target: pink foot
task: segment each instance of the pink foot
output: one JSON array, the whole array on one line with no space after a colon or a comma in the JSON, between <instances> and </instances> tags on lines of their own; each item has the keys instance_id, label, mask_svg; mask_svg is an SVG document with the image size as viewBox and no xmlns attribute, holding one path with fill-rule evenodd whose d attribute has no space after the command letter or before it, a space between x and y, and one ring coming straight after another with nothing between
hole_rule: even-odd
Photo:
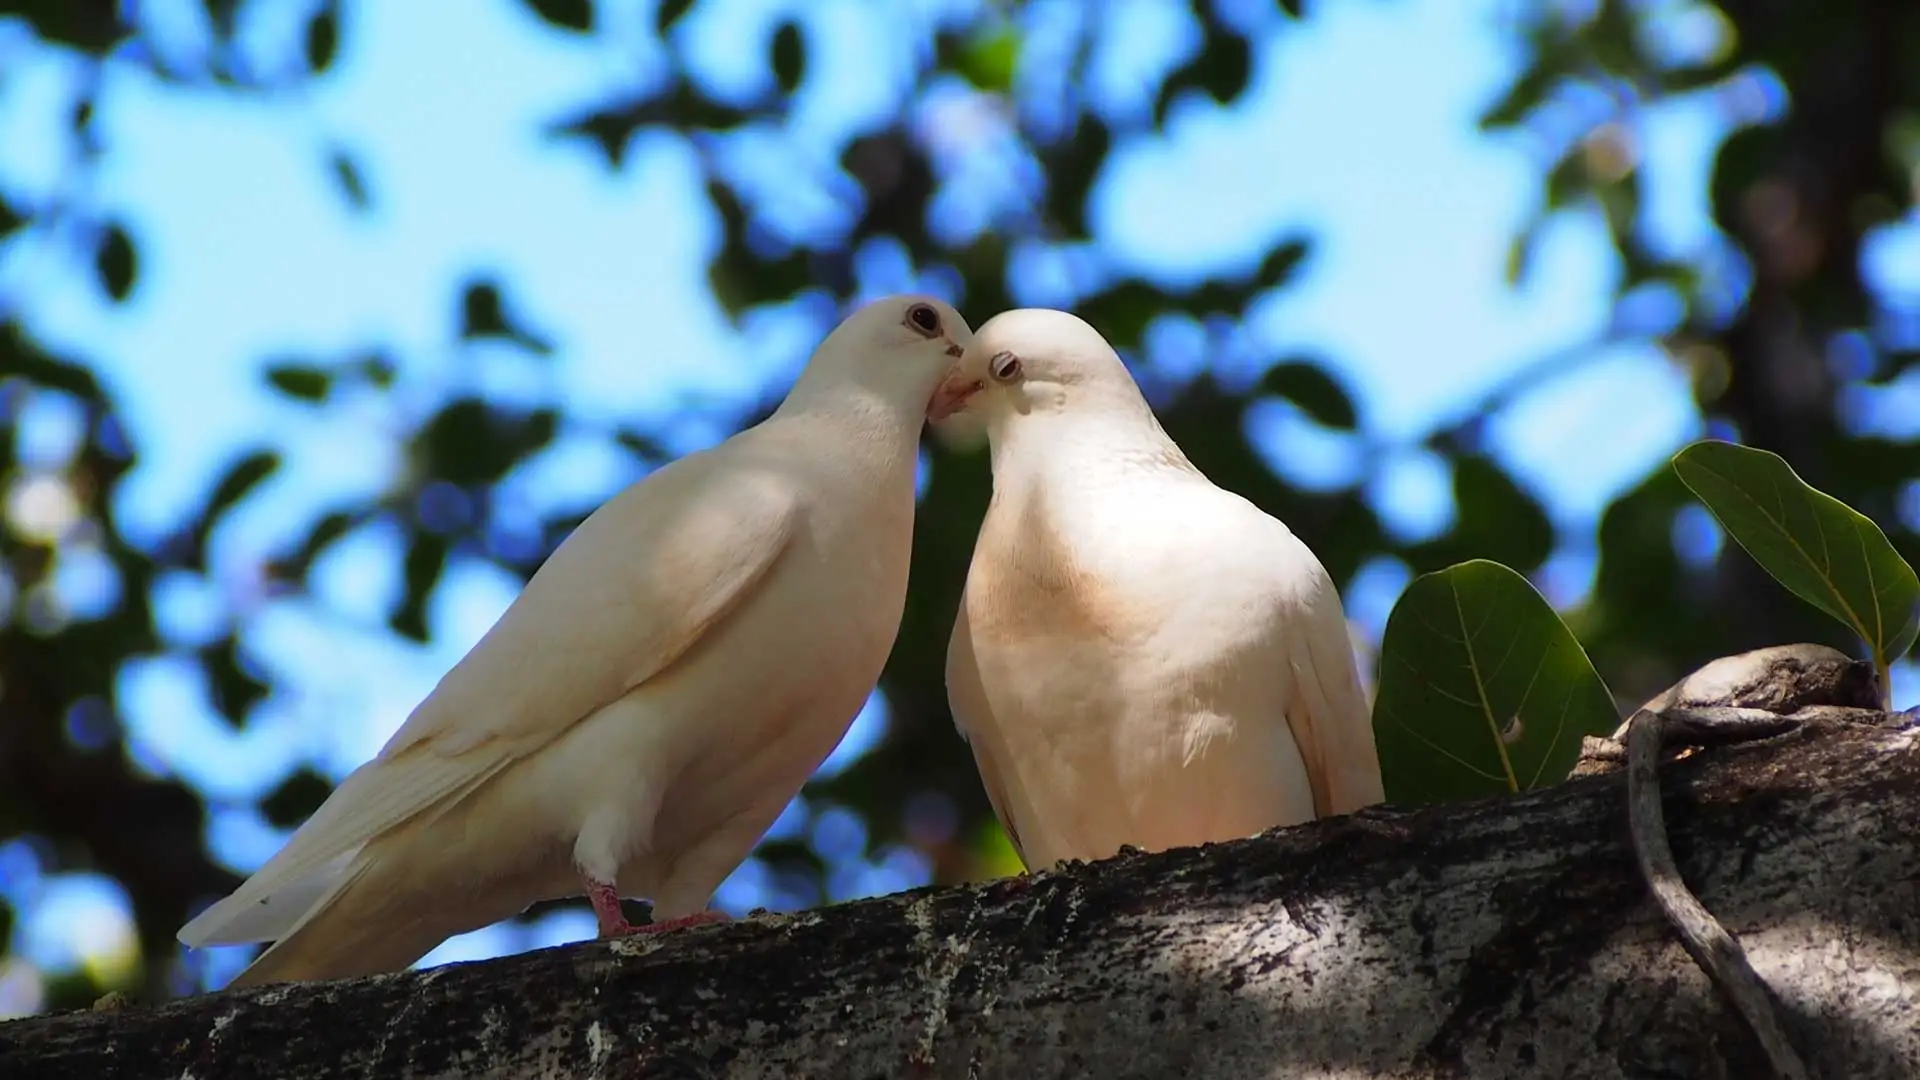
<instances>
[{"instance_id":1,"label":"pink foot","mask_svg":"<svg viewBox=\"0 0 1920 1080\"><path fill-rule=\"evenodd\" d=\"M587 895L598 919L600 938L607 938L639 934L659 933L702 924L729 921L729 916L722 912L706 911L674 919L635 926L625 919L616 889L611 884L587 881Z\"/></svg>"},{"instance_id":2,"label":"pink foot","mask_svg":"<svg viewBox=\"0 0 1920 1080\"><path fill-rule=\"evenodd\" d=\"M644 934L659 933L699 925L731 921L730 917L723 912L713 911L704 911L685 916L630 928L627 933Z\"/></svg>"}]
</instances>

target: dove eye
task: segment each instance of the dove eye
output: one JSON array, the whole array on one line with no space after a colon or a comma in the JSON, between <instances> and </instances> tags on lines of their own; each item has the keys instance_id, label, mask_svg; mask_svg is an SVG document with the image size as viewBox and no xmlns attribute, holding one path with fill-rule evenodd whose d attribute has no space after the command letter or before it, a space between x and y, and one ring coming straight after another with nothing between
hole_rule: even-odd
<instances>
[{"instance_id":1,"label":"dove eye","mask_svg":"<svg viewBox=\"0 0 1920 1080\"><path fill-rule=\"evenodd\" d=\"M916 303L907 310L905 323L917 332L928 338L936 337L941 332L941 319L936 309L927 303Z\"/></svg>"},{"instance_id":2,"label":"dove eye","mask_svg":"<svg viewBox=\"0 0 1920 1080\"><path fill-rule=\"evenodd\" d=\"M997 381L1006 382L1018 377L1022 369L1021 360L1011 352L1001 352L992 357L989 363L989 373Z\"/></svg>"}]
</instances>

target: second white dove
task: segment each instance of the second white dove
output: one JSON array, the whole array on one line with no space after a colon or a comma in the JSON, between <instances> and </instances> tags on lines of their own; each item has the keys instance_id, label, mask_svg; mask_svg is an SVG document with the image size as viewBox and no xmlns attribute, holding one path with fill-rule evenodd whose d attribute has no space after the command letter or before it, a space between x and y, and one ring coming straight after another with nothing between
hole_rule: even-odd
<instances>
[{"instance_id":1,"label":"second white dove","mask_svg":"<svg viewBox=\"0 0 1920 1080\"><path fill-rule=\"evenodd\" d=\"M659 927L704 919L706 903L844 734L874 686L897 635L907 587L918 441L935 390L971 336L955 310L930 298L904 297L868 304L827 336L774 416L715 447L668 464L597 510L547 560L501 619L445 677L373 760L353 772L268 864L179 932L188 945L276 940L236 984L333 977L403 969L448 937L509 917L537 900L587 892L605 935L633 932L620 913L619 896L650 896Z\"/></svg>"},{"instance_id":2,"label":"second white dove","mask_svg":"<svg viewBox=\"0 0 1920 1080\"><path fill-rule=\"evenodd\" d=\"M992 462L993 497L980 530L948 653L949 703L1002 823L1029 869L1112 855L1124 844L1152 850L1239 838L1382 801L1382 788L1370 722L1337 589L1318 559L1284 524L1202 476L1163 430L1119 357L1093 327L1065 312L1019 309L983 324L941 396L943 410L961 408L985 420Z\"/></svg>"}]
</instances>

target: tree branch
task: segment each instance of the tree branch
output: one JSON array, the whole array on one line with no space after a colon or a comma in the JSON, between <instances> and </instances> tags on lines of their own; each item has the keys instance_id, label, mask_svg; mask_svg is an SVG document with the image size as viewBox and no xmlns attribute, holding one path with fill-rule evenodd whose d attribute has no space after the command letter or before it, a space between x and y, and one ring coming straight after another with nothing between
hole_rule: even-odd
<instances>
[{"instance_id":1,"label":"tree branch","mask_svg":"<svg viewBox=\"0 0 1920 1080\"><path fill-rule=\"evenodd\" d=\"M1490 1078L1739 1077L1765 1075L1765 1052L1676 940L1643 885L1629 841L1625 775L1617 770L1514 798L1406 812L1376 809L1231 844L1116 859L983 886L934 890L650 938L578 945L419 973L204 996L163 1005L43 1017L0 1026L0 1077L140 1078L765 1077L873 1077ZM1666 820L1678 862L1702 900L1741 936L1753 965L1776 992L1789 1032L1821 1077L1890 1080L1920 1071L1920 731L1819 720L1763 743L1722 747L1663 765Z\"/></svg>"},{"instance_id":2,"label":"tree branch","mask_svg":"<svg viewBox=\"0 0 1920 1080\"><path fill-rule=\"evenodd\" d=\"M1783 1080L1809 1080L1807 1070L1782 1029L1762 981L1753 969L1739 943L1689 891L1675 863L1666 835L1658 774L1664 734L1672 733L1660 711L1642 708L1629 721L1628 748L1629 817L1636 857L1655 901L1679 935L1683 946L1737 1009L1760 1043L1775 1074ZM1775 734L1788 720L1763 710L1728 710L1711 715L1715 721L1728 719L1726 713L1743 712L1760 735Z\"/></svg>"}]
</instances>

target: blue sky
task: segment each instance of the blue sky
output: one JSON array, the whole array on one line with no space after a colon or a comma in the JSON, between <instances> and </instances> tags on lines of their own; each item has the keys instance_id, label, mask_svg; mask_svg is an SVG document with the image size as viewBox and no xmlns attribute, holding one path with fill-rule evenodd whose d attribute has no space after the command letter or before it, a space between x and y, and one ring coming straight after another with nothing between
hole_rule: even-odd
<instances>
[{"instance_id":1,"label":"blue sky","mask_svg":"<svg viewBox=\"0 0 1920 1080\"><path fill-rule=\"evenodd\" d=\"M210 574L162 581L157 608L168 640L185 648L237 623L276 679L276 692L238 734L212 711L196 666L165 655L129 667L122 684L133 753L146 769L185 778L209 793L214 851L245 872L281 842L248 804L304 761L339 777L370 754L515 595L512 577L480 561L455 562L434 600L428 646L396 640L382 622L400 587L395 532L374 525L348 537L318 567L313 595L276 599L261 589L258 562L334 503L381 491L404 466L398 440L456 386L566 409L565 434L510 482L529 510L590 506L636 475L609 437L616 424L664 425L679 450L720 438L710 409L786 379L820 331L798 315L732 328L705 285L720 226L702 192L702 156L764 194L767 219L798 235L831 231L847 216L829 175L841 144L899 109L925 21L968 17L970 2L704 0L677 30L694 78L715 94L744 99L763 90L765 39L776 13L799 12L816 51L789 127L716 142L643 134L615 174L588 145L544 138L552 119L661 75L649 3L606 4L611 32L582 39L550 30L514 0L351 4L336 68L323 79L260 97L161 84L131 65L112 65L96 113L107 157L84 198L129 223L142 259L135 296L115 306L55 241L16 243L0 256L0 293L52 347L99 358L142 455L115 508L133 538L158 537L240 451L270 444L287 467L215 535ZM1578 129L1583 103L1571 98L1533 135L1491 139L1472 126L1522 59L1490 0L1320 4L1307 24L1261 20L1269 4L1227 5L1261 31L1253 85L1232 109L1186 101L1162 134L1122 142L1089 207L1096 250L1113 268L1173 284L1258 260L1276 238L1307 229L1317 244L1304 278L1251 312L1239 354L1309 351L1338 359L1377 460L1279 410L1258 425L1275 467L1303 486L1365 484L1392 529L1411 538L1446 528L1452 512L1445 464L1417 447L1422 434L1467 413L1486 391L1532 363L1563 366L1492 424L1494 453L1545 502L1563 537L1545 586L1556 603L1577 603L1591 582L1594 526L1604 505L1701 430L1684 373L1647 340L1675 312L1657 296L1616 313L1617 262L1597 213L1570 211L1549 223L1523 288L1504 283L1509 240L1537 207L1542 148ZM1659 250L1705 258L1718 249L1704 184L1714 147L1732 123L1763 121L1788 105L1764 72L1648 112L1636 148L1652 181L1644 228ZM92 877L40 875L30 848L0 845L0 888L24 910L13 967L0 967L0 1016L34 1007L40 969L120 963L129 933L118 890ZM0 21L0 190L28 202L59 191L72 168L62 126L79 63ZM1109 116L1139 115L1149 75L1177 65L1197 44L1197 32L1170 0L1115 0L1100 36L1092 94ZM962 175L947 225L963 231L1020 185L987 155L1005 122L970 91L943 85L911 108L942 160ZM379 344L400 360L399 392L317 412L282 399L259 376L263 358L335 356ZM834 899L918 884L927 872L904 850L863 859L860 821L842 810L796 806L778 828L835 853ZM497 268L516 311L558 346L551 362L455 340L453 314L463 276ZM591 935L591 917L571 912L526 929L494 928L447 943L428 962L484 956ZM262 71L287 70L307 4L247 4L247 51ZM1920 300L1920 233L1907 224L1869 245L1868 271L1887 292ZM1650 32L1674 56L1710 55L1723 30L1708 8L1664 1ZM51 398L28 409L20 439L54 467L78 437L73 411ZM1349 587L1350 614L1377 636L1406 571L1382 561ZM1920 434L1920 378L1898 392L1851 405L1863 428ZM1045 114L1048 36L1073 20L1073 5L1040 3L1022 107ZM197 3L142 4L164 57L193 62ZM720 895L733 910L798 903L750 862ZM113 585L78 551L62 590L75 614L111 599ZM329 147L346 149L365 172L373 209L355 214L326 169ZM869 292L921 285L881 243L856 260ZM878 700L827 768L843 767L885 730ZM1014 278L1022 303L1048 303L1050 280L1042 259ZM23 506L60 526L58 485L44 486ZM224 980L245 954L217 949L204 975ZM1183 364L1177 327L1151 363ZM1895 696L1910 703L1916 685L1904 671Z\"/></svg>"}]
</instances>

